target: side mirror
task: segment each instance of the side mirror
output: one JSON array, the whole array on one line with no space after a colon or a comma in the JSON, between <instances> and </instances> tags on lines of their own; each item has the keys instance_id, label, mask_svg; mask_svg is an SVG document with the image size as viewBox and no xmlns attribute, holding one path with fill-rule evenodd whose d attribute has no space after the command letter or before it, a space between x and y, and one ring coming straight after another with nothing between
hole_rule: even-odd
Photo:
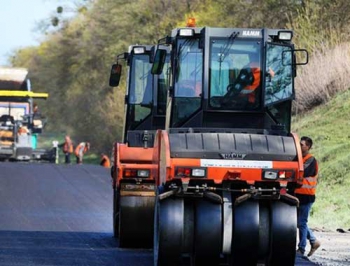
<instances>
[{"instance_id":1,"label":"side mirror","mask_svg":"<svg viewBox=\"0 0 350 266\"><path fill-rule=\"evenodd\" d=\"M282 65L285 66L291 65L294 66L300 65L304 65L308 64L309 59L308 52L306 49L294 49L292 50L286 50L282 52Z\"/></svg>"},{"instance_id":2,"label":"side mirror","mask_svg":"<svg viewBox=\"0 0 350 266\"><path fill-rule=\"evenodd\" d=\"M119 84L121 75L122 67L121 65L117 63L118 64L113 64L111 69L109 82L109 86L113 87L117 87Z\"/></svg>"},{"instance_id":3,"label":"side mirror","mask_svg":"<svg viewBox=\"0 0 350 266\"><path fill-rule=\"evenodd\" d=\"M152 66L151 73L154 75L159 75L162 73L166 58L167 52L166 50L162 49L158 49L156 52L154 59L153 65Z\"/></svg>"},{"instance_id":4,"label":"side mirror","mask_svg":"<svg viewBox=\"0 0 350 266\"><path fill-rule=\"evenodd\" d=\"M295 66L296 65L304 65L308 64L309 58L308 51L305 49L294 49L294 54L296 54Z\"/></svg>"}]
</instances>

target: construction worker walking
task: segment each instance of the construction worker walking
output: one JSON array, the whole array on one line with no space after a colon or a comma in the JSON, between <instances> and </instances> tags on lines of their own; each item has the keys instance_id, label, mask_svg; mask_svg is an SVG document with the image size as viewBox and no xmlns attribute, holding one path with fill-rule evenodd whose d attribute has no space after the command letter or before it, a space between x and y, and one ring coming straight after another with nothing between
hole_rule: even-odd
<instances>
[{"instance_id":1,"label":"construction worker walking","mask_svg":"<svg viewBox=\"0 0 350 266\"><path fill-rule=\"evenodd\" d=\"M319 240L317 240L312 231L307 224L311 208L316 198L315 198L318 175L318 164L315 158L309 151L311 148L313 143L311 138L303 136L300 143L303 157L304 169L304 176L303 183L301 187L295 190L295 195L299 200L300 204L298 210L298 219L297 224L299 231L299 241L297 253L304 255L306 246L307 240L309 240L311 247L308 256L313 255L315 251L319 248L321 244Z\"/></svg>"},{"instance_id":2,"label":"construction worker walking","mask_svg":"<svg viewBox=\"0 0 350 266\"><path fill-rule=\"evenodd\" d=\"M108 156L106 154L102 153L101 156L101 158L100 165L106 168L110 168L111 165L110 160Z\"/></svg>"},{"instance_id":3,"label":"construction worker walking","mask_svg":"<svg viewBox=\"0 0 350 266\"><path fill-rule=\"evenodd\" d=\"M86 152L89 151L90 147L90 143L88 142L82 142L78 144L75 149L75 152L77 164L82 164L83 162L83 157Z\"/></svg>"}]
</instances>

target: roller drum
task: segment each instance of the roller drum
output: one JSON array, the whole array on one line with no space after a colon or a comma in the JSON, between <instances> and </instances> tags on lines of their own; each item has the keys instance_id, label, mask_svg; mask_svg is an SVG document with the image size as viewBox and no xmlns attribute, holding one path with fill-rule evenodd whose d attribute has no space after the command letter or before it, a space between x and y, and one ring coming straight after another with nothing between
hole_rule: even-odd
<instances>
[{"instance_id":1,"label":"roller drum","mask_svg":"<svg viewBox=\"0 0 350 266\"><path fill-rule=\"evenodd\" d=\"M160 266L177 265L180 263L182 251L183 241L184 225L184 200L180 198L171 197L161 201L157 198L156 202L154 222L154 266Z\"/></svg>"},{"instance_id":2,"label":"roller drum","mask_svg":"<svg viewBox=\"0 0 350 266\"><path fill-rule=\"evenodd\" d=\"M120 201L119 208L119 247L128 247L151 248L153 244L153 237L154 215L154 208L155 196L120 196L119 201Z\"/></svg>"},{"instance_id":3,"label":"roller drum","mask_svg":"<svg viewBox=\"0 0 350 266\"><path fill-rule=\"evenodd\" d=\"M271 218L271 239L272 243L271 248L271 256L270 260L269 265L274 266L280 265L293 266L295 262L296 243L297 221L297 210L296 206L290 205L286 203L280 201L272 202L271 211L272 211Z\"/></svg>"}]
</instances>

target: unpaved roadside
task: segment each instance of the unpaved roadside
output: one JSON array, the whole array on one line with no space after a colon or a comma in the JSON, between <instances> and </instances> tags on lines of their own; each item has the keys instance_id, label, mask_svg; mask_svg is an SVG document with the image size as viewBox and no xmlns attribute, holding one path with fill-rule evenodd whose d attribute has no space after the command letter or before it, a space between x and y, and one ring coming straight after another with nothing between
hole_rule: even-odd
<instances>
[{"instance_id":1,"label":"unpaved roadside","mask_svg":"<svg viewBox=\"0 0 350 266\"><path fill-rule=\"evenodd\" d=\"M316 236L321 242L320 248L308 259L313 262L317 265L328 266L337 266L350 265L350 230L339 230L343 232L343 233L335 231L323 230L317 229L313 229ZM306 249L308 253L310 248L309 244Z\"/></svg>"}]
</instances>

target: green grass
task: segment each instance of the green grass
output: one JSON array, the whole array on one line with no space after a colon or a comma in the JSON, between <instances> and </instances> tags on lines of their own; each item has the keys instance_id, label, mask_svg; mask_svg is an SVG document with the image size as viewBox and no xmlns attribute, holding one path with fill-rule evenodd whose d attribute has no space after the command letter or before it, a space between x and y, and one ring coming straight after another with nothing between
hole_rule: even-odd
<instances>
[{"instance_id":1,"label":"green grass","mask_svg":"<svg viewBox=\"0 0 350 266\"><path fill-rule=\"evenodd\" d=\"M316 197L316 202L313 207L310 219L311 226L324 227L330 229L343 228L350 229L350 197L349 195L350 181L350 92L349 90L338 95L325 105L315 108L311 111L293 118L292 125L294 132L298 133L299 137L306 135L312 137L314 144L312 151L319 163L320 174Z\"/></svg>"}]
</instances>

